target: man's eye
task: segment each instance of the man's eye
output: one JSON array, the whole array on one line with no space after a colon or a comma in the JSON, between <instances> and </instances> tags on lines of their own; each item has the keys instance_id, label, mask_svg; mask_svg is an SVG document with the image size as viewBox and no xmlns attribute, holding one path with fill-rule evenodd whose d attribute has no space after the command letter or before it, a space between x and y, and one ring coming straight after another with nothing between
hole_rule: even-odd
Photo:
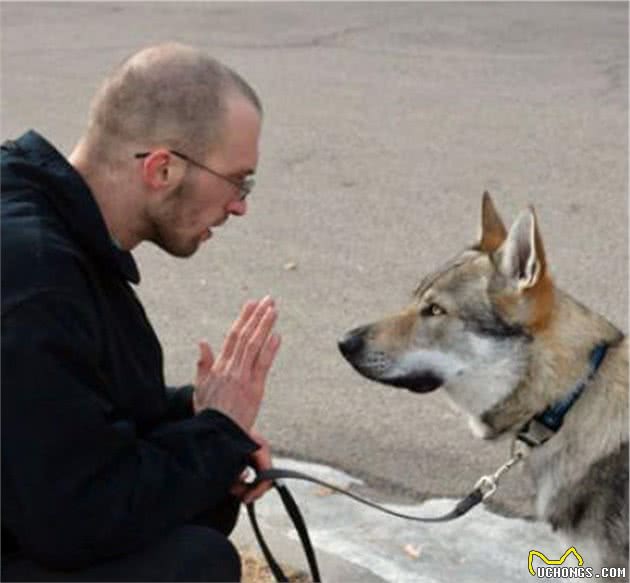
<instances>
[{"instance_id":1,"label":"man's eye","mask_svg":"<svg viewBox=\"0 0 630 583\"><path fill-rule=\"evenodd\" d=\"M430 303L422 309L421 314L422 316L431 317L445 315L446 311L442 307L436 303Z\"/></svg>"}]
</instances>

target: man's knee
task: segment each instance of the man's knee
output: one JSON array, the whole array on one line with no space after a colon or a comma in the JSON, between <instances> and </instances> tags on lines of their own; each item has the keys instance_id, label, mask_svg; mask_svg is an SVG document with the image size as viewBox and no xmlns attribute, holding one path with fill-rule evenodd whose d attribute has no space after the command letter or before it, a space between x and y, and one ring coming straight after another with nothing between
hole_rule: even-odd
<instances>
[{"instance_id":1,"label":"man's knee","mask_svg":"<svg viewBox=\"0 0 630 583\"><path fill-rule=\"evenodd\" d=\"M171 550L177 549L176 555L179 559L176 567L178 580L193 581L240 581L241 575L241 562L239 554L231 542L222 533L204 526L188 525L175 530L170 537Z\"/></svg>"}]
</instances>

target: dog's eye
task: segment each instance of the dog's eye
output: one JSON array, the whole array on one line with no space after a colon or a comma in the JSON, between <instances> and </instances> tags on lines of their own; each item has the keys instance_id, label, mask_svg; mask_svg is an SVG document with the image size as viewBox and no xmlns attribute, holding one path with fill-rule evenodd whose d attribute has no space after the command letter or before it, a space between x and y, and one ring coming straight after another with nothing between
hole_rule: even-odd
<instances>
[{"instance_id":1,"label":"dog's eye","mask_svg":"<svg viewBox=\"0 0 630 583\"><path fill-rule=\"evenodd\" d=\"M423 316L436 316L445 315L446 311L442 307L435 303L431 303L422 309L421 314Z\"/></svg>"}]
</instances>

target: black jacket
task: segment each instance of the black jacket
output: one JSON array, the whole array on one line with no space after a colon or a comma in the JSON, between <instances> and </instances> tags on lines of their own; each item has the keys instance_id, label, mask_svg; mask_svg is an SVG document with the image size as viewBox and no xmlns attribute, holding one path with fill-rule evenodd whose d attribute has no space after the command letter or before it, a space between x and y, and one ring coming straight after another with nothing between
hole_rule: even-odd
<instances>
[{"instance_id":1,"label":"black jacket","mask_svg":"<svg viewBox=\"0 0 630 583\"><path fill-rule=\"evenodd\" d=\"M191 522L201 514L230 505L236 513L236 505L227 492L257 446L232 420L212 409L193 417L191 405L192 386L176 389L164 386L162 348L129 282L139 283L139 274L131 254L118 249L111 240L99 210L86 183L60 153L33 130L16 141L3 144L1 168L2 214L2 372L2 516L3 554L17 552L53 568L72 569L138 548L174 526Z\"/></svg>"}]
</instances>

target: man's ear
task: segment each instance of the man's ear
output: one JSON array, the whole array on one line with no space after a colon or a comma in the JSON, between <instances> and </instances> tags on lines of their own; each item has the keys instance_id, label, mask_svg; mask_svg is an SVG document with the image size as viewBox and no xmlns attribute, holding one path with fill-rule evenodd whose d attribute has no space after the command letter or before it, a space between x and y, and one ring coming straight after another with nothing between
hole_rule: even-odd
<instances>
[{"instance_id":1,"label":"man's ear","mask_svg":"<svg viewBox=\"0 0 630 583\"><path fill-rule=\"evenodd\" d=\"M166 149L158 149L153 152L143 160L142 174L144 182L150 187L155 190L171 190L180 184L185 172L185 164L180 164Z\"/></svg>"},{"instance_id":2,"label":"man's ear","mask_svg":"<svg viewBox=\"0 0 630 583\"><path fill-rule=\"evenodd\" d=\"M507 233L506 229L495 207L490 195L487 191L483 193L482 204L482 208L481 225L479 239L476 248L485 253L492 253L498 249L505 240Z\"/></svg>"},{"instance_id":3,"label":"man's ear","mask_svg":"<svg viewBox=\"0 0 630 583\"><path fill-rule=\"evenodd\" d=\"M521 212L510 230L506 240L500 250L499 269L505 277L512 281L517 289L522 290L533 288L542 278L546 270L546 259L534 209L530 207L525 211Z\"/></svg>"}]
</instances>

